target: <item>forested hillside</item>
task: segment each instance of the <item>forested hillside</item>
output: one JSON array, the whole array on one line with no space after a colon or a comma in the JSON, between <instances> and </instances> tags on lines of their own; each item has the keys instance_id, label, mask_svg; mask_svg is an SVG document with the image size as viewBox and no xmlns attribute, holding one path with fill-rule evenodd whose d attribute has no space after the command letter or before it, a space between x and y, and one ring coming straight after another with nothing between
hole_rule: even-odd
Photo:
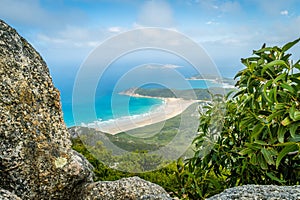
<instances>
[{"instance_id":1,"label":"forested hillside","mask_svg":"<svg viewBox=\"0 0 300 200\"><path fill-rule=\"evenodd\" d=\"M300 61L291 61L291 54L286 52L300 41L300 38L281 47L267 47L263 45L261 49L253 51L253 56L240 60L246 68L236 74L237 81L235 94L219 95L212 95L203 90L196 91L198 98L207 98L212 100L200 114L200 121L199 134L194 140L193 146L194 154L192 158L186 160L180 159L176 163L172 163L164 168L151 172L138 174L143 178L158 183L174 196L184 199L203 199L223 191L224 189L240 185L255 184L295 185L300 184L300 75ZM131 175L105 167L97 160L90 155L78 140L74 140L73 148L83 153L92 163L96 167L95 171L98 179L111 178L118 178ZM168 89L139 89L135 92L142 95L153 96L173 97L175 95ZM172 129L165 129L164 138L172 137ZM122 143L130 138L123 138L121 133L117 142ZM137 143L144 141L134 141L133 146L139 149ZM166 123L173 123L175 118ZM129 161L134 157L128 156ZM152 149L143 149L147 151Z\"/></svg>"}]
</instances>

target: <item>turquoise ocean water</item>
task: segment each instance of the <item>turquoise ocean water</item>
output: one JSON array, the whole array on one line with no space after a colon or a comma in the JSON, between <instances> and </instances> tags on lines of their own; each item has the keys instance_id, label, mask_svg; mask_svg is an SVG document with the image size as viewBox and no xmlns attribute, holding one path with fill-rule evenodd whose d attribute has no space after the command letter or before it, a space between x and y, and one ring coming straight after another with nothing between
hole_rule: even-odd
<instances>
[{"instance_id":1,"label":"turquoise ocean water","mask_svg":"<svg viewBox=\"0 0 300 200\"><path fill-rule=\"evenodd\" d=\"M112 120L118 118L135 115L137 116L148 112L152 109L163 104L163 101L159 99L149 98L141 98L131 97L123 95L117 94L112 95L113 88L107 88L107 84L105 91L101 90L101 92L96 92L95 99L95 109L97 118L96 121L107 121ZM96 120L90 116L85 114L84 110L87 105L80 105L80 110L83 110L80 114L80 121L74 122L72 110L72 95L71 91L61 91L62 95L62 102L64 118L65 122L68 127L83 124L91 123ZM212 81L198 80L188 80L192 88L198 88L219 87L223 85L216 83ZM178 89L190 89L188 88L175 88ZM114 102L112 106L112 104L112 98ZM120 90L116 92L121 92Z\"/></svg>"},{"instance_id":2,"label":"turquoise ocean water","mask_svg":"<svg viewBox=\"0 0 300 200\"><path fill-rule=\"evenodd\" d=\"M181 57L170 52L150 49L148 50L143 49L142 51L135 51L122 56L115 60L108 66L106 66L105 71L100 77L97 88L86 88L87 90L92 89L92 92L96 90L95 97L90 103L83 103L80 105L72 105L73 84L76 83L76 70L71 67L69 71L62 73L60 69L53 73L53 77L54 83L61 93L61 98L64 117L67 126L69 127L83 123L91 123L95 121L105 121L127 116L140 115L147 112L163 103L160 99L140 98L135 98L117 94L120 92L133 87L143 87L145 83L156 83L171 89L182 89L220 87L221 85L212 81L198 80L185 80L185 78L192 77L198 74L216 74L214 70L215 66L210 61L207 56L204 66L196 70L191 64ZM96 112L96 117L90 116L86 110L93 105ZM81 119L74 122L72 107L76 107L80 112L76 113L76 120L79 114ZM90 72L94 73L103 68L101 62L102 58L100 54L99 59L99 70L97 67ZM116 89L116 85L121 86ZM113 107L111 104L113 99ZM190 84L184 84L188 82ZM134 84L141 83L138 85Z\"/></svg>"}]
</instances>

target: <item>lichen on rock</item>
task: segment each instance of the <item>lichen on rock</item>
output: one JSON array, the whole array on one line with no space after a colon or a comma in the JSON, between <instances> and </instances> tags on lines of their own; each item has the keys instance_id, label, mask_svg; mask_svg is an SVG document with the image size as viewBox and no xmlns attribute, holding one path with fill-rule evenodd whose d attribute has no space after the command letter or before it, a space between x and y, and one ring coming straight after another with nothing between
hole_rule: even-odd
<instances>
[{"instance_id":1,"label":"lichen on rock","mask_svg":"<svg viewBox=\"0 0 300 200\"><path fill-rule=\"evenodd\" d=\"M0 189L0 199L3 200L21 200L21 198L20 198L14 194L8 191L1 188Z\"/></svg>"},{"instance_id":2,"label":"lichen on rock","mask_svg":"<svg viewBox=\"0 0 300 200\"><path fill-rule=\"evenodd\" d=\"M60 168L64 167L67 163L67 159L63 157L58 157L57 159L56 157L55 164L56 168Z\"/></svg>"}]
</instances>

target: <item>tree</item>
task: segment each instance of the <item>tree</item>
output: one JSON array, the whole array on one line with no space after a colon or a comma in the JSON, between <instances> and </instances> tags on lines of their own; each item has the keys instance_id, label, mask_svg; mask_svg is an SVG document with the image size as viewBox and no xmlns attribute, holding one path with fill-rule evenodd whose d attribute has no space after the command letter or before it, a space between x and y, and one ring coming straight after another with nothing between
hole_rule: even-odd
<instances>
[{"instance_id":1,"label":"tree","mask_svg":"<svg viewBox=\"0 0 300 200\"><path fill-rule=\"evenodd\" d=\"M240 60L245 65L245 69L239 72L236 76L239 80L236 85L238 90L232 98L231 94L225 98L225 104L220 101L214 101L206 107L205 112L201 113L199 129L200 133L194 141L196 148L195 155L184 165L179 165L178 180L187 184L183 184L183 188L187 187L194 192L185 193L192 198L203 198L229 187L245 184L280 184L291 185L300 183L300 155L299 151L300 143L300 60L294 63L290 59L291 54L285 52L299 42L300 38L281 47L268 47L264 44L262 48L253 52L254 56ZM224 116L220 118L221 112L225 112ZM217 130L219 137L214 137Z\"/></svg>"}]
</instances>

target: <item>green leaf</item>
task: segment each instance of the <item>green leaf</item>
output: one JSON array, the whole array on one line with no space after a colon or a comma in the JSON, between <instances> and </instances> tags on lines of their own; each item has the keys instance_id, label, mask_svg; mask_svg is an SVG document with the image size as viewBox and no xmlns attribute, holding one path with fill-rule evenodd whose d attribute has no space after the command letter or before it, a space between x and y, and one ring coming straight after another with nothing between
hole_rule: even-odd
<instances>
[{"instance_id":1,"label":"green leaf","mask_svg":"<svg viewBox=\"0 0 300 200\"><path fill-rule=\"evenodd\" d=\"M270 115L265 119L269 122L270 122L275 118L279 116L281 116L287 111L285 110L279 110L281 111L276 111Z\"/></svg>"},{"instance_id":2,"label":"green leaf","mask_svg":"<svg viewBox=\"0 0 300 200\"><path fill-rule=\"evenodd\" d=\"M243 128L247 127L248 126L256 121L256 118L252 117L247 117L246 119L246 117L243 119L242 120L240 123L240 127Z\"/></svg>"},{"instance_id":3,"label":"green leaf","mask_svg":"<svg viewBox=\"0 0 300 200\"><path fill-rule=\"evenodd\" d=\"M285 99L289 98L289 96L286 92L282 90L278 90L277 93L280 98L281 99Z\"/></svg>"},{"instance_id":4,"label":"green leaf","mask_svg":"<svg viewBox=\"0 0 300 200\"><path fill-rule=\"evenodd\" d=\"M260 53L264 53L265 51L269 51L269 52L273 50L273 47L267 47L263 48L253 52L254 54L259 55Z\"/></svg>"},{"instance_id":5,"label":"green leaf","mask_svg":"<svg viewBox=\"0 0 300 200\"><path fill-rule=\"evenodd\" d=\"M284 109L286 106L286 104L284 103L279 103L275 104L275 109L278 110ZM275 114L278 112L274 113Z\"/></svg>"},{"instance_id":6,"label":"green leaf","mask_svg":"<svg viewBox=\"0 0 300 200\"><path fill-rule=\"evenodd\" d=\"M279 75L279 76L275 78L274 82L276 83L280 80L284 80L287 74L285 72Z\"/></svg>"},{"instance_id":7,"label":"green leaf","mask_svg":"<svg viewBox=\"0 0 300 200\"><path fill-rule=\"evenodd\" d=\"M271 100L272 105L273 104L275 100L274 97L274 90L276 90L276 88L272 87L272 88L269 92L269 97Z\"/></svg>"},{"instance_id":8,"label":"green leaf","mask_svg":"<svg viewBox=\"0 0 300 200\"><path fill-rule=\"evenodd\" d=\"M268 149L264 148L263 149L262 147L261 152L264 158L269 165L275 165L275 163L273 159L271 154Z\"/></svg>"},{"instance_id":9,"label":"green leaf","mask_svg":"<svg viewBox=\"0 0 300 200\"><path fill-rule=\"evenodd\" d=\"M273 102L269 97L267 93L267 91L268 87L272 84L272 80L269 80L263 87L263 95L265 98L269 103L273 103Z\"/></svg>"},{"instance_id":10,"label":"green leaf","mask_svg":"<svg viewBox=\"0 0 300 200\"><path fill-rule=\"evenodd\" d=\"M294 123L290 126L289 130L292 137L293 138L295 138L296 132L296 131L298 128L300 123L298 122L299 123Z\"/></svg>"},{"instance_id":11,"label":"green leaf","mask_svg":"<svg viewBox=\"0 0 300 200\"><path fill-rule=\"evenodd\" d=\"M296 121L300 120L300 111L295 111L294 114L294 121Z\"/></svg>"},{"instance_id":12,"label":"green leaf","mask_svg":"<svg viewBox=\"0 0 300 200\"><path fill-rule=\"evenodd\" d=\"M245 146L247 146L247 147L252 149L256 151L256 150L260 150L261 149L261 145L253 143L246 143Z\"/></svg>"},{"instance_id":13,"label":"green leaf","mask_svg":"<svg viewBox=\"0 0 300 200\"><path fill-rule=\"evenodd\" d=\"M281 123L283 126L287 126L292 123L289 117L286 117L285 119L281 121Z\"/></svg>"},{"instance_id":14,"label":"green leaf","mask_svg":"<svg viewBox=\"0 0 300 200\"><path fill-rule=\"evenodd\" d=\"M300 41L300 38L299 38L294 41L290 42L286 44L282 47L282 51L284 52L291 48L292 47Z\"/></svg>"},{"instance_id":15,"label":"green leaf","mask_svg":"<svg viewBox=\"0 0 300 200\"><path fill-rule=\"evenodd\" d=\"M250 162L251 164L256 165L257 165L257 158L256 154L251 154L250 157L251 155Z\"/></svg>"},{"instance_id":16,"label":"green leaf","mask_svg":"<svg viewBox=\"0 0 300 200\"><path fill-rule=\"evenodd\" d=\"M282 184L286 182L287 181L281 180L274 175L273 172L266 172L266 175L273 180L278 182Z\"/></svg>"},{"instance_id":17,"label":"green leaf","mask_svg":"<svg viewBox=\"0 0 300 200\"><path fill-rule=\"evenodd\" d=\"M262 124L258 123L259 124L255 125L253 129L251 134L251 138L257 138L262 131L263 131L264 127Z\"/></svg>"},{"instance_id":18,"label":"green leaf","mask_svg":"<svg viewBox=\"0 0 300 200\"><path fill-rule=\"evenodd\" d=\"M261 153L259 155L258 153L257 159L260 165L261 169L266 170L268 169L268 166L266 161L263 157Z\"/></svg>"},{"instance_id":19,"label":"green leaf","mask_svg":"<svg viewBox=\"0 0 300 200\"><path fill-rule=\"evenodd\" d=\"M279 167L281 161L288 153L293 152L297 150L299 150L299 148L297 144L293 143L293 144L286 146L285 146L279 154L276 161L276 169L278 169L278 165Z\"/></svg>"},{"instance_id":20,"label":"green leaf","mask_svg":"<svg viewBox=\"0 0 300 200\"><path fill-rule=\"evenodd\" d=\"M285 66L286 68L290 68L289 67L286 63L285 61L281 60L275 60L271 62L270 62L264 66L261 72L261 74L262 76L265 72L267 70L271 67L276 66L274 65Z\"/></svg>"},{"instance_id":21,"label":"green leaf","mask_svg":"<svg viewBox=\"0 0 300 200\"><path fill-rule=\"evenodd\" d=\"M297 84L298 88L300 84L300 80L299 77L297 78L292 77L291 79L290 77L291 81L292 81Z\"/></svg>"},{"instance_id":22,"label":"green leaf","mask_svg":"<svg viewBox=\"0 0 300 200\"><path fill-rule=\"evenodd\" d=\"M246 148L242 150L238 153L243 156L249 154L253 153L253 149L247 148Z\"/></svg>"},{"instance_id":23,"label":"green leaf","mask_svg":"<svg viewBox=\"0 0 300 200\"><path fill-rule=\"evenodd\" d=\"M294 66L296 69L300 69L300 64L299 63L295 63L297 64L294 64Z\"/></svg>"},{"instance_id":24,"label":"green leaf","mask_svg":"<svg viewBox=\"0 0 300 200\"><path fill-rule=\"evenodd\" d=\"M279 85L281 86L281 87L287 90L291 93L295 93L295 89L290 85L286 83L283 83Z\"/></svg>"},{"instance_id":25,"label":"green leaf","mask_svg":"<svg viewBox=\"0 0 300 200\"><path fill-rule=\"evenodd\" d=\"M236 78L241 76L244 72L244 70L239 71L235 76L234 79L236 79ZM242 60L243 62L243 59Z\"/></svg>"},{"instance_id":26,"label":"green leaf","mask_svg":"<svg viewBox=\"0 0 300 200\"><path fill-rule=\"evenodd\" d=\"M282 58L280 59L284 60L288 60L289 58L292 54L287 54L283 56L281 54Z\"/></svg>"},{"instance_id":27,"label":"green leaf","mask_svg":"<svg viewBox=\"0 0 300 200\"><path fill-rule=\"evenodd\" d=\"M233 97L234 98L242 94L242 96L245 92L246 94L246 90L240 90L240 91L236 93Z\"/></svg>"},{"instance_id":28,"label":"green leaf","mask_svg":"<svg viewBox=\"0 0 300 200\"><path fill-rule=\"evenodd\" d=\"M295 142L286 142L284 143L275 144L274 146L279 147L285 146L283 147L288 146L295 144Z\"/></svg>"},{"instance_id":29,"label":"green leaf","mask_svg":"<svg viewBox=\"0 0 300 200\"><path fill-rule=\"evenodd\" d=\"M256 144L263 145L267 145L269 144L265 142L260 140L255 140L254 143Z\"/></svg>"},{"instance_id":30,"label":"green leaf","mask_svg":"<svg viewBox=\"0 0 300 200\"><path fill-rule=\"evenodd\" d=\"M273 148L269 148L268 150L272 156L277 156L278 154L277 150Z\"/></svg>"},{"instance_id":31,"label":"green leaf","mask_svg":"<svg viewBox=\"0 0 300 200\"><path fill-rule=\"evenodd\" d=\"M280 125L277 132L278 137L278 141L281 143L285 142L284 141L284 136L286 132L286 128L284 126Z\"/></svg>"},{"instance_id":32,"label":"green leaf","mask_svg":"<svg viewBox=\"0 0 300 200\"><path fill-rule=\"evenodd\" d=\"M300 135L295 135L294 137L289 139L288 141L291 142L300 142Z\"/></svg>"}]
</instances>

